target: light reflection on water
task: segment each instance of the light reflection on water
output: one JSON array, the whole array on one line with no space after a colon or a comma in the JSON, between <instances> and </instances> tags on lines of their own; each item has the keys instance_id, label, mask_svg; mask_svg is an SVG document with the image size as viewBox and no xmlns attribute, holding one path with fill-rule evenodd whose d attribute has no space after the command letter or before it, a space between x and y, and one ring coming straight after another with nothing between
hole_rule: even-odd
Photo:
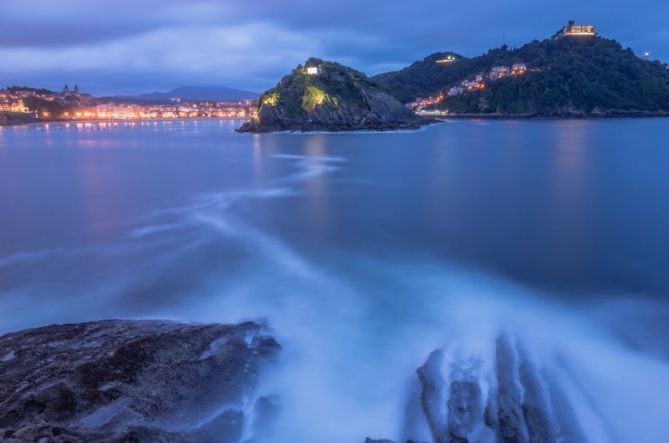
<instances>
[{"instance_id":1,"label":"light reflection on water","mask_svg":"<svg viewBox=\"0 0 669 443\"><path fill-rule=\"evenodd\" d=\"M0 332L47 323L114 317L153 317L192 321L237 321L244 318L268 317L285 348L281 366L263 389L282 394L284 409L278 441L362 441L365 435L398 437L408 381L433 348L453 345L473 354L487 347L498 330L511 330L526 340L537 359L554 370L557 356L567 363L600 415L604 434L628 441L641 435L651 441L665 430L663 411L669 410L669 374L666 326L651 312L664 312L669 281L664 271L669 258L669 186L663 178L667 155L659 137L631 150L628 142L640 133L667 133L662 120L456 123L404 134L286 134L238 135L221 122L184 122L158 125L26 128L3 128L0 143L0 199L5 203L0 225L0 311L14 313L0 322ZM638 312L633 328L626 313Z\"/></svg>"}]
</instances>

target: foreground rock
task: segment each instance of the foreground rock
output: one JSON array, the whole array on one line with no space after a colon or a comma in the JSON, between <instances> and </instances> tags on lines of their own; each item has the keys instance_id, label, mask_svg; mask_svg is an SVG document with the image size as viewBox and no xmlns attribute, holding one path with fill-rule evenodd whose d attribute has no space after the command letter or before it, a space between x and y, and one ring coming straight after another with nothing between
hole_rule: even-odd
<instances>
[{"instance_id":1,"label":"foreground rock","mask_svg":"<svg viewBox=\"0 0 669 443\"><path fill-rule=\"evenodd\" d=\"M293 130L306 131L388 130L417 128L430 121L420 117L382 89L363 74L339 64L312 58L281 80L276 87L262 94L259 100L256 117L242 126L239 132L260 132Z\"/></svg>"},{"instance_id":2,"label":"foreground rock","mask_svg":"<svg viewBox=\"0 0 669 443\"><path fill-rule=\"evenodd\" d=\"M190 325L161 321L129 321L112 320L68 325L55 325L8 334L0 337L0 442L82 442L86 441L183 442L197 441L236 442L262 434L262 429L249 426L249 422L264 423L275 413L276 406L270 398L257 398L254 392L261 371L279 351L279 346L260 323L248 322L232 326L214 324Z\"/></svg>"},{"instance_id":3,"label":"foreground rock","mask_svg":"<svg viewBox=\"0 0 669 443\"><path fill-rule=\"evenodd\" d=\"M449 348L435 350L417 371L418 384L407 404L404 426L398 441L404 443L424 442L441 443L467 443L488 442L511 443L547 443L601 441L602 434L589 434L584 427L574 410L592 407L587 402L575 406L575 386L565 379L565 367L539 368L519 341L503 335L498 337L493 347L491 358L480 358L471 354L465 358L461 358L462 354ZM395 443L390 440L375 440L368 438L365 443ZM591 418L587 426L594 425ZM593 411L593 418L598 415Z\"/></svg>"}]
</instances>

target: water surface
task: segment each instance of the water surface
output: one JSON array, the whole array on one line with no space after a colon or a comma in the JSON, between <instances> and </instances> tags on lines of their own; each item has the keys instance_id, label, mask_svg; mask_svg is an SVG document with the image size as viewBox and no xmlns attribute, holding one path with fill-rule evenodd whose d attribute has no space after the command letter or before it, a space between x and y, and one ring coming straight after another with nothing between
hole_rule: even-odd
<instances>
[{"instance_id":1,"label":"water surface","mask_svg":"<svg viewBox=\"0 0 669 443\"><path fill-rule=\"evenodd\" d=\"M397 438L402 432L402 416L408 383L431 350L447 345L485 357L487 346L501 329L522 336L545 364L567 360L570 376L579 382L595 419L584 413L582 419L591 439L660 441L669 418L668 312L669 266L669 126L664 118L623 120L453 121L412 132L317 134L237 134L232 130L240 122L202 121L131 124L52 124L0 129L0 333L49 323L110 318L168 318L186 321L236 321L249 318L267 318L284 346L281 368L264 389L281 394L283 413L278 433L286 441L361 442L366 435Z\"/></svg>"}]
</instances>

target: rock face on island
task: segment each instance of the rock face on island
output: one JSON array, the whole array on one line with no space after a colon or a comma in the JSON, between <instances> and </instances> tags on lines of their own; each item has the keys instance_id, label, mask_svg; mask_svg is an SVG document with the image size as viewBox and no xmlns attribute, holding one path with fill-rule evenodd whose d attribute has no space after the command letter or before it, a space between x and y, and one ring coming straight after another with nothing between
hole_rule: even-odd
<instances>
[{"instance_id":1,"label":"rock face on island","mask_svg":"<svg viewBox=\"0 0 669 443\"><path fill-rule=\"evenodd\" d=\"M360 72L333 62L311 58L287 75L272 89L267 91L260 96L256 116L240 128L239 132L260 132L289 130L306 131L388 130L416 128L429 121L418 116Z\"/></svg>"},{"instance_id":2,"label":"rock face on island","mask_svg":"<svg viewBox=\"0 0 669 443\"><path fill-rule=\"evenodd\" d=\"M130 321L110 320L78 324L55 325L12 333L0 337L0 440L4 442L84 442L93 441L116 442L223 442L258 441L262 424L268 424L277 407L269 397L258 397L254 391L263 368L278 354L279 346L260 323L248 322L232 326L214 324L192 325L161 321Z\"/></svg>"}]
</instances>

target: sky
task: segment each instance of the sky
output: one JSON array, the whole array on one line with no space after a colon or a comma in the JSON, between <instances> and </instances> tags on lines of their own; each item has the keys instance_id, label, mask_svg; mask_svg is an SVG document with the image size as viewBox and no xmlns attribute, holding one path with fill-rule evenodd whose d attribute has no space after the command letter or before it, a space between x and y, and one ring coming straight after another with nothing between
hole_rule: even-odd
<instances>
[{"instance_id":1,"label":"sky","mask_svg":"<svg viewBox=\"0 0 669 443\"><path fill-rule=\"evenodd\" d=\"M669 63L669 0L481 0L476 3L470 0L335 0L131 0L0 0L0 87L13 84L61 89L65 83L80 85L82 91L97 94L120 94L168 90L180 86L226 86L259 92L272 86L287 72L312 55L349 65L370 75L400 68L437 51L452 51L468 56L478 55L505 42L514 48L534 39L546 39L570 19L596 25L603 36L615 39L638 53L649 50L654 58Z\"/></svg>"}]
</instances>

